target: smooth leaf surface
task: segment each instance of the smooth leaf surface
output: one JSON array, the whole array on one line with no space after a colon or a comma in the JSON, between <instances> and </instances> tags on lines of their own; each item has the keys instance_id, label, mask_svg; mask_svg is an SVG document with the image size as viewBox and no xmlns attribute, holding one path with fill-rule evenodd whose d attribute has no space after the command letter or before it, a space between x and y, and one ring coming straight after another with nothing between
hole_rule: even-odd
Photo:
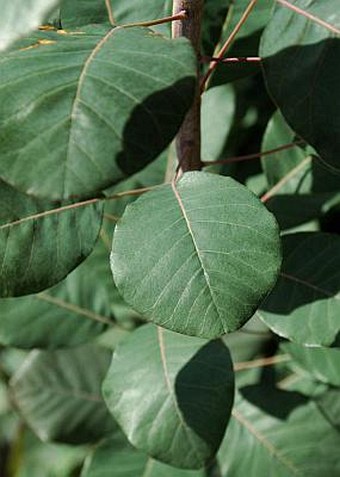
<instances>
[{"instance_id":1,"label":"smooth leaf surface","mask_svg":"<svg viewBox=\"0 0 340 477\"><path fill-rule=\"evenodd\" d=\"M318 477L324 475L331 477L338 477L340 470L340 460L338 450L340 443L339 433L333 428L318 408L315 402L306 398L299 393L273 389L263 386L250 386L241 390L242 395L238 396L231 421L219 453L220 475L224 477L242 477L246 475L250 477L257 477L261 475L280 477L291 477L295 476L312 477Z\"/></svg>"},{"instance_id":2,"label":"smooth leaf surface","mask_svg":"<svg viewBox=\"0 0 340 477\"><path fill-rule=\"evenodd\" d=\"M119 477L207 477L207 473L203 470L194 471L179 469L167 465L150 458L142 452L138 451L131 446L120 436L115 436L98 446L94 452L88 458L85 463L81 477Z\"/></svg>"},{"instance_id":3,"label":"smooth leaf surface","mask_svg":"<svg viewBox=\"0 0 340 477\"><path fill-rule=\"evenodd\" d=\"M201 156L203 161L213 161L219 159L223 151L228 135L230 131L236 107L234 90L228 85L224 85L210 89L203 94L202 98L201 121L201 135L202 139L201 148Z\"/></svg>"},{"instance_id":4,"label":"smooth leaf surface","mask_svg":"<svg viewBox=\"0 0 340 477\"><path fill-rule=\"evenodd\" d=\"M266 324L276 333L300 344L328 346L337 344L340 327L340 302L339 298L340 280L340 237L336 235L317 233L300 233L283 236L283 264L279 279L272 292L261 306L260 315Z\"/></svg>"},{"instance_id":5,"label":"smooth leaf surface","mask_svg":"<svg viewBox=\"0 0 340 477\"><path fill-rule=\"evenodd\" d=\"M53 9L59 4L59 0L1 0L0 3L1 12L0 21L0 51L4 50L10 46L17 39L26 35L31 31L35 29L45 21Z\"/></svg>"},{"instance_id":6,"label":"smooth leaf surface","mask_svg":"<svg viewBox=\"0 0 340 477\"><path fill-rule=\"evenodd\" d=\"M109 365L111 353L96 346L90 345L69 350L48 351L32 351L21 367L13 377L11 383L11 388L15 402L21 414L30 427L42 441L57 441L77 444L90 442L94 442L116 430L116 425L109 413L102 399L100 391L101 384Z\"/></svg>"},{"instance_id":7,"label":"smooth leaf surface","mask_svg":"<svg viewBox=\"0 0 340 477\"><path fill-rule=\"evenodd\" d=\"M340 101L338 93L338 87L340 80L340 69L338 60L340 53L340 13L335 0L329 0L321 2L306 0L296 0L293 6L302 10L304 15L298 13L282 6L278 5L263 35L261 45L260 54L264 59L264 72L270 94L281 110L284 116L293 129L317 150L321 158L335 170L340 171L339 157L340 151L340 142L338 133L340 126Z\"/></svg>"},{"instance_id":8,"label":"smooth leaf surface","mask_svg":"<svg viewBox=\"0 0 340 477\"><path fill-rule=\"evenodd\" d=\"M340 386L340 377L339 373L340 365L340 350L331 348L318 348L301 346L294 343L284 343L281 345L284 352L290 354L293 359L290 366L300 368L312 376L313 378L330 385L336 386Z\"/></svg>"},{"instance_id":9,"label":"smooth leaf surface","mask_svg":"<svg viewBox=\"0 0 340 477\"><path fill-rule=\"evenodd\" d=\"M2 105L0 116L0 174L5 180L18 188L37 196L44 196L54 199L77 196L88 197L138 171L160 154L174 137L192 101L195 86L196 60L189 42L185 39L169 40L144 28L114 29L98 26L85 29L81 32L62 34L51 32L39 35L32 42L34 47L29 47L3 55L1 59L0 98Z\"/></svg>"},{"instance_id":10,"label":"smooth leaf surface","mask_svg":"<svg viewBox=\"0 0 340 477\"><path fill-rule=\"evenodd\" d=\"M340 176L334 173L324 166L311 147L304 145L300 143L286 149L262 157L261 161L266 177L269 189L267 196L266 205L274 214L282 229L290 228L322 216L334 201L339 194L340 186ZM289 145L300 140L286 122L281 113L277 111L269 122L263 138L262 147L263 152L275 149L280 145Z\"/></svg>"},{"instance_id":11,"label":"smooth leaf surface","mask_svg":"<svg viewBox=\"0 0 340 477\"><path fill-rule=\"evenodd\" d=\"M209 338L214 338L239 328L253 315L257 307L275 283L280 265L280 245L277 226L273 217L250 191L232 179L207 173L192 172L185 174L177 184L168 184L144 195L127 208L114 233L111 263L115 283L126 302L148 319L160 325L181 333Z\"/></svg>"},{"instance_id":12,"label":"smooth leaf surface","mask_svg":"<svg viewBox=\"0 0 340 477\"><path fill-rule=\"evenodd\" d=\"M203 466L212 459L223 437L232 407L234 390L234 379L231 360L228 350L221 341L207 342L201 339L176 334L151 325L146 325L132 333L115 351L109 371L103 385L104 397L108 407L132 444L157 459L180 468L195 469Z\"/></svg>"},{"instance_id":13,"label":"smooth leaf surface","mask_svg":"<svg viewBox=\"0 0 340 477\"><path fill-rule=\"evenodd\" d=\"M75 346L92 339L107 329L114 327L114 312L115 304L119 302L117 290L113 287L108 258L109 250L101 238L90 257L79 267L75 270L62 282L56 286L41 293L25 297L0 300L0 341L2 345L29 349L34 348L46 348L51 349Z\"/></svg>"},{"instance_id":14,"label":"smooth leaf surface","mask_svg":"<svg viewBox=\"0 0 340 477\"><path fill-rule=\"evenodd\" d=\"M84 25L109 22L109 18L105 3L105 0L61 0L59 16L61 27L66 29Z\"/></svg>"},{"instance_id":15,"label":"smooth leaf surface","mask_svg":"<svg viewBox=\"0 0 340 477\"><path fill-rule=\"evenodd\" d=\"M0 286L0 297L8 297L25 295L41 291L54 285L62 280L90 254L94 247L100 230L104 205L99 202L79 204L76 208L72 202L62 203L35 199L19 192L0 180L0 200L1 204L0 217L0 261L1 265Z\"/></svg>"}]
</instances>

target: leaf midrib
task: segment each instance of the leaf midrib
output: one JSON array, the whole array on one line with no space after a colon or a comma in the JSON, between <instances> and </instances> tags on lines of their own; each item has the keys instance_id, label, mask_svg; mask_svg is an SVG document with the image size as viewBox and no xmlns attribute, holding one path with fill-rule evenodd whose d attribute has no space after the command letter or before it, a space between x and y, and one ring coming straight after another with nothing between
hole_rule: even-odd
<instances>
[{"instance_id":1,"label":"leaf midrib","mask_svg":"<svg viewBox=\"0 0 340 477\"><path fill-rule=\"evenodd\" d=\"M224 324L220 314L219 309L216 303L213 291L211 285L210 280L205 268L194 234L188 217L181 197L174 181L172 181L171 185L174 194L179 206L187 227L189 233L195 250L196 251L196 255L200 263L201 269L203 273L207 287L208 287L212 302L216 313L220 320L220 322L224 331L227 332L224 328Z\"/></svg>"}]
</instances>

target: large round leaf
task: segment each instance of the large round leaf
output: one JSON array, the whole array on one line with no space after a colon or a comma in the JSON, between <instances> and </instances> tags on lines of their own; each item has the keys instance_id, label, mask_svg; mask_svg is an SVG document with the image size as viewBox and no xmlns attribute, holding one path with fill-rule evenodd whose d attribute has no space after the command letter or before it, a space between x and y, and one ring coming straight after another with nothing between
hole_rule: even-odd
<instances>
[{"instance_id":1,"label":"large round leaf","mask_svg":"<svg viewBox=\"0 0 340 477\"><path fill-rule=\"evenodd\" d=\"M302 344L330 346L337 343L340 330L340 302L339 298L340 280L340 237L335 235L319 233L299 233L285 236L283 240L283 265L279 280L272 292L261 307L260 315L266 324L275 332L280 335Z\"/></svg>"},{"instance_id":2,"label":"large round leaf","mask_svg":"<svg viewBox=\"0 0 340 477\"><path fill-rule=\"evenodd\" d=\"M175 468L162 463L150 458L146 455L130 446L122 436L117 435L98 446L92 454L90 454L85 463L81 477L138 477L142 476L146 477L208 477L206 471L202 470L192 471Z\"/></svg>"},{"instance_id":3,"label":"large round leaf","mask_svg":"<svg viewBox=\"0 0 340 477\"><path fill-rule=\"evenodd\" d=\"M126 434L132 444L157 459L181 468L200 468L212 459L223 437L232 407L234 391L234 379L231 360L228 350L221 341L207 342L201 339L176 334L151 325L146 325L133 333L119 346L114 353L110 369L103 385L104 398L111 412Z\"/></svg>"},{"instance_id":4,"label":"large round leaf","mask_svg":"<svg viewBox=\"0 0 340 477\"><path fill-rule=\"evenodd\" d=\"M60 281L87 257L94 247L100 230L103 210L103 204L98 202L78 204L54 202L39 200L25 195L0 180L0 261L1 265L0 288L0 297L7 297L23 295L37 292L52 286Z\"/></svg>"},{"instance_id":5,"label":"large round leaf","mask_svg":"<svg viewBox=\"0 0 340 477\"><path fill-rule=\"evenodd\" d=\"M0 0L0 7L1 11L0 22L0 51L5 49L9 46L16 40L38 27L48 16L48 15L59 2L58 0L4 0Z\"/></svg>"},{"instance_id":6,"label":"large round leaf","mask_svg":"<svg viewBox=\"0 0 340 477\"><path fill-rule=\"evenodd\" d=\"M51 349L75 346L95 337L107 329L114 327L114 314L112 309L118 300L118 292L112 285L112 278L109 266L107 246L100 240L89 258L62 282L56 286L41 293L19 298L7 298L0 301L0 343L6 346L13 346L21 348L46 348Z\"/></svg>"},{"instance_id":7,"label":"large round leaf","mask_svg":"<svg viewBox=\"0 0 340 477\"><path fill-rule=\"evenodd\" d=\"M303 15L282 6L278 5L263 35L260 54L264 59L264 72L270 93L292 128L315 148L323 160L339 172L340 138L339 134L340 124L340 97L338 93L340 78L340 68L338 59L340 54L340 13L337 0L316 1L304 0L295 0L293 7L302 10Z\"/></svg>"},{"instance_id":8,"label":"large round leaf","mask_svg":"<svg viewBox=\"0 0 340 477\"><path fill-rule=\"evenodd\" d=\"M340 471L340 460L339 455L340 435L332 426L313 400L308 399L296 392L290 392L262 386L250 386L241 390L242 395L237 396L232 418L218 456L221 477L257 477L261 476L290 477L318 477L322 476L337 477Z\"/></svg>"},{"instance_id":9,"label":"large round leaf","mask_svg":"<svg viewBox=\"0 0 340 477\"><path fill-rule=\"evenodd\" d=\"M253 315L259 304L275 283L280 265L280 245L277 226L273 217L252 193L233 179L202 172L189 172L178 183L165 185L143 196L127 208L114 233L111 262L114 279L124 299L148 319L162 326L184 334L213 338L238 329Z\"/></svg>"},{"instance_id":10,"label":"large round leaf","mask_svg":"<svg viewBox=\"0 0 340 477\"><path fill-rule=\"evenodd\" d=\"M14 399L21 414L32 429L42 441L57 441L73 443L79 443L94 442L114 431L117 427L109 413L101 397L100 388L109 364L111 353L98 347L90 345L70 350L60 350L51 352L43 351L33 351L28 357L12 379L11 384Z\"/></svg>"},{"instance_id":11,"label":"large round leaf","mask_svg":"<svg viewBox=\"0 0 340 477\"><path fill-rule=\"evenodd\" d=\"M0 116L0 175L8 182L29 193L54 199L94 194L142 168L159 154L169 143L177 132L192 101L196 80L196 59L189 42L185 39L169 40L147 29L137 28L124 29L99 27L89 27L81 32L59 34L52 32L36 36L32 46L3 55L1 59L0 100L2 105Z\"/></svg>"}]
</instances>

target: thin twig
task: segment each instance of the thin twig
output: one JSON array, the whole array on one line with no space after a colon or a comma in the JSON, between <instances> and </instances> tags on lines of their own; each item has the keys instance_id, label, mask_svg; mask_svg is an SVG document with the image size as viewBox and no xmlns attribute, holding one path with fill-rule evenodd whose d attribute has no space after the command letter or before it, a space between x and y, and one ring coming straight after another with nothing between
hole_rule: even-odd
<instances>
[{"instance_id":1,"label":"thin twig","mask_svg":"<svg viewBox=\"0 0 340 477\"><path fill-rule=\"evenodd\" d=\"M115 20L112 9L111 0L105 0L105 3L109 19L110 24L113 26L115 26Z\"/></svg>"},{"instance_id":2,"label":"thin twig","mask_svg":"<svg viewBox=\"0 0 340 477\"><path fill-rule=\"evenodd\" d=\"M204 166L217 165L222 164L220 165L226 164L245 161L255 159L269 155L286 150L287 150L296 146L303 143L305 141L299 140L294 142L282 145L270 150L265 151L246 155L242 156L238 156L232 157L225 159L213 161L209 161L203 162Z\"/></svg>"},{"instance_id":3,"label":"thin twig","mask_svg":"<svg viewBox=\"0 0 340 477\"><path fill-rule=\"evenodd\" d=\"M310 162L312 156L310 156L305 159L297 166L294 168L286 175L266 193L261 197L261 201L264 203L268 201L268 200L279 192L284 185L302 169L304 168L306 164Z\"/></svg>"},{"instance_id":4,"label":"thin twig","mask_svg":"<svg viewBox=\"0 0 340 477\"><path fill-rule=\"evenodd\" d=\"M136 27L148 27L176 21L180 20L184 20L187 18L187 14L185 10L183 10L178 13L177 14L158 19L142 22L136 22L125 24L120 25L120 26L125 28Z\"/></svg>"},{"instance_id":5,"label":"thin twig","mask_svg":"<svg viewBox=\"0 0 340 477\"><path fill-rule=\"evenodd\" d=\"M281 354L281 355L258 359L256 360L248 361L236 363L234 365L234 371L236 372L248 369L259 368L259 367L270 366L284 362L290 361L291 357L287 354Z\"/></svg>"},{"instance_id":6,"label":"thin twig","mask_svg":"<svg viewBox=\"0 0 340 477\"><path fill-rule=\"evenodd\" d=\"M301 15L314 22L324 27L330 31L334 33L339 35L340 34L340 30L336 27L308 12L287 1L288 0L276 0L276 2L285 7L290 9L296 13Z\"/></svg>"},{"instance_id":7,"label":"thin twig","mask_svg":"<svg viewBox=\"0 0 340 477\"><path fill-rule=\"evenodd\" d=\"M243 25L246 21L257 2L257 0L251 0L235 27L216 56L218 58L222 58L230 47ZM216 61L212 61L210 64L208 69L206 73L203 77L201 81L201 93L203 93L207 85L209 79L211 75L219 63Z\"/></svg>"},{"instance_id":8,"label":"thin twig","mask_svg":"<svg viewBox=\"0 0 340 477\"><path fill-rule=\"evenodd\" d=\"M203 63L217 62L220 63L254 63L261 62L263 58L259 57L229 57L223 58L213 57L203 56L200 61Z\"/></svg>"}]
</instances>

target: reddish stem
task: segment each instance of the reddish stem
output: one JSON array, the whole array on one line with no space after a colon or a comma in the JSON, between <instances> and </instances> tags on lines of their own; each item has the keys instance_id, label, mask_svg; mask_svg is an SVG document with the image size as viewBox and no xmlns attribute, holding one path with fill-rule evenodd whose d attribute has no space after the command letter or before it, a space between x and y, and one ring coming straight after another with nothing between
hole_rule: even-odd
<instances>
[{"instance_id":1,"label":"reddish stem","mask_svg":"<svg viewBox=\"0 0 340 477\"><path fill-rule=\"evenodd\" d=\"M254 159L269 155L289 149L294 147L299 144L303 143L305 141L300 140L291 143L285 144L273 149L261 152L246 155L242 156L237 156L215 161L210 161L202 162L204 166L229 164L230 163L240 162Z\"/></svg>"}]
</instances>

